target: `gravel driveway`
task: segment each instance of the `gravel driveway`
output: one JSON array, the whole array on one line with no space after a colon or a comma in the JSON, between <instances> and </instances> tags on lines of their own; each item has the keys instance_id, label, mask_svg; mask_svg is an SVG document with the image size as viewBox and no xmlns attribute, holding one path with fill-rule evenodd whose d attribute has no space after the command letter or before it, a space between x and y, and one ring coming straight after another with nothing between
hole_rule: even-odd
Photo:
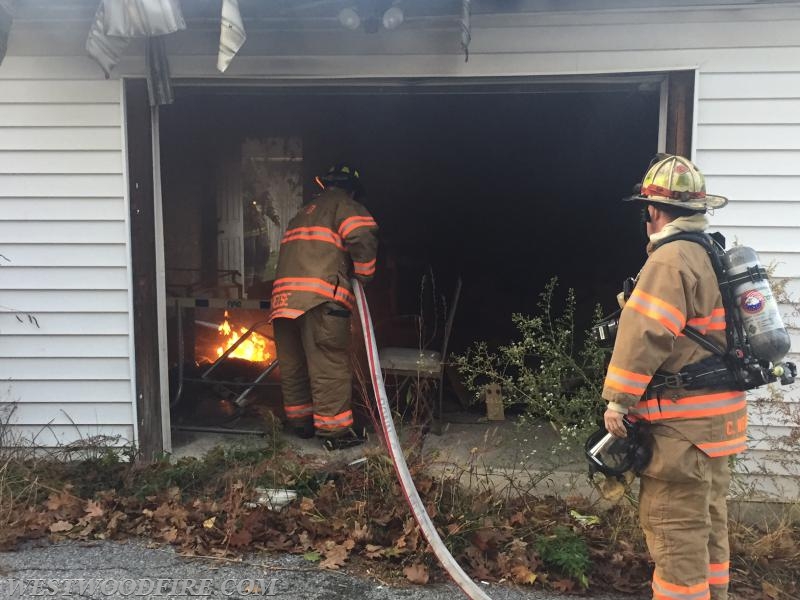
<instances>
[{"instance_id":1,"label":"gravel driveway","mask_svg":"<svg viewBox=\"0 0 800 600\"><path fill-rule=\"evenodd\" d=\"M297 556L253 556L245 563L227 562L205 559L189 559L177 556L171 548L149 548L142 541L110 542L39 544L28 544L14 552L0 553L0 599L23 600L39 598L75 599L82 598L100 599L161 598L175 600L194 598L213 600L230 598L245 600L264 597L309 600L317 599L380 600L384 599L439 600L464 598L454 586L443 584L397 588L345 572L332 572L319 569ZM484 589L493 600L549 600L563 597L542 591L487 584ZM596 596L597 600L631 600L630 596Z\"/></svg>"}]
</instances>

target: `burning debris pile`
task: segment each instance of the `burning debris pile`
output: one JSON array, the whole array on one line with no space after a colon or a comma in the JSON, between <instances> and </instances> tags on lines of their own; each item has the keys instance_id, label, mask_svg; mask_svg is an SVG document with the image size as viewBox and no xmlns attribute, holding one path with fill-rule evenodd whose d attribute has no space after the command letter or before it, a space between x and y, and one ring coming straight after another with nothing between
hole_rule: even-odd
<instances>
[{"instance_id":1,"label":"burning debris pile","mask_svg":"<svg viewBox=\"0 0 800 600\"><path fill-rule=\"evenodd\" d=\"M229 313L225 310L223 322L218 326L217 331L222 339L221 344L216 349L216 357L222 357L233 345L237 347L228 355L232 358L236 358L251 362L270 363L276 358L275 342L254 330L248 335L249 328L243 326L237 327L231 325ZM246 336L244 340L240 341L242 336Z\"/></svg>"},{"instance_id":2,"label":"burning debris pile","mask_svg":"<svg viewBox=\"0 0 800 600\"><path fill-rule=\"evenodd\" d=\"M218 425L243 416L243 406L253 404L272 407L280 406L277 369L268 370L277 359L275 343L271 335L271 326L266 322L264 312L241 310L223 312L210 309L199 309L194 320L195 326L191 332L193 340L185 340L186 346L194 349L193 357L187 355L181 369L176 365L172 373L173 399L180 387L181 391L177 402L173 402L173 411L178 423Z\"/></svg>"}]
</instances>

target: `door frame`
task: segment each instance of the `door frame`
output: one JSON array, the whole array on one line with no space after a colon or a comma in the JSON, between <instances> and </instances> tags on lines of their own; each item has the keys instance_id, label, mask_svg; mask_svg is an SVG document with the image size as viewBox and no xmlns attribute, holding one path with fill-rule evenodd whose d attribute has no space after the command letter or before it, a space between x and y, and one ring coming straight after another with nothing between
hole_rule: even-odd
<instances>
[{"instance_id":1,"label":"door frame","mask_svg":"<svg viewBox=\"0 0 800 600\"><path fill-rule=\"evenodd\" d=\"M146 79L125 77L123 83L127 133L128 180L130 204L134 356L134 371L139 449L144 461L172 451L169 403L165 268L158 107L149 107ZM446 87L533 82L542 83L590 82L616 78L620 80L656 82L661 87L657 151L684 155L693 159L697 104L697 67L641 73L617 72L577 76L548 76L480 78L365 80L254 80L241 81L220 79L200 80L174 80L175 86L243 88L267 87L301 89L320 86L364 88L413 86L416 90L428 85Z\"/></svg>"},{"instance_id":2,"label":"door frame","mask_svg":"<svg viewBox=\"0 0 800 600\"><path fill-rule=\"evenodd\" d=\"M166 332L163 260L163 228L161 224L160 161L158 150L158 111L150 107L146 79L123 79L123 98L128 181L131 272L131 302L133 313L133 370L136 416L135 426L141 460L149 462L165 451L171 451L169 411L169 389L166 377Z\"/></svg>"}]
</instances>

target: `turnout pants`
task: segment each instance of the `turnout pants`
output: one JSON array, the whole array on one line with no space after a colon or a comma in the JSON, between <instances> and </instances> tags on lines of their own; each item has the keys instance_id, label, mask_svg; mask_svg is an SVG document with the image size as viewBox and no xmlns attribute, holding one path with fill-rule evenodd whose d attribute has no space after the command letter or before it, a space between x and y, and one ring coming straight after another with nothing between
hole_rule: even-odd
<instances>
[{"instance_id":1,"label":"turnout pants","mask_svg":"<svg viewBox=\"0 0 800 600\"><path fill-rule=\"evenodd\" d=\"M337 304L330 302L314 307L296 319L277 318L273 322L278 358L280 362L281 382L285 412L290 426L298 428L306 427L313 423L316 435L334 437L347 433L354 421L351 408L352 372L350 354L351 336L349 311Z\"/></svg>"},{"instance_id":2,"label":"turnout pants","mask_svg":"<svg viewBox=\"0 0 800 600\"><path fill-rule=\"evenodd\" d=\"M655 567L652 584L653 600L727 600L729 577L729 550L726 497L730 480L730 473L727 456L710 458L688 441L654 434L653 460L641 476L640 501L640 520Z\"/></svg>"}]
</instances>

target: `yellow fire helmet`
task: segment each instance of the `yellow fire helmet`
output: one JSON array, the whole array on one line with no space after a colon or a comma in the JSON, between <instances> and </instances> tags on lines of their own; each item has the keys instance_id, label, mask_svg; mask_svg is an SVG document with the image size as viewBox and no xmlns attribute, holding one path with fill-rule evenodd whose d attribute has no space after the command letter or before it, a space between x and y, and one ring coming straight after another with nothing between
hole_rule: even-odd
<instances>
[{"instance_id":1,"label":"yellow fire helmet","mask_svg":"<svg viewBox=\"0 0 800 600\"><path fill-rule=\"evenodd\" d=\"M724 207L728 202L727 197L707 194L704 177L697 167L689 160L683 157L675 155L660 155L647 171L637 193L625 200L635 200L670 205L697 211L702 211Z\"/></svg>"}]
</instances>

